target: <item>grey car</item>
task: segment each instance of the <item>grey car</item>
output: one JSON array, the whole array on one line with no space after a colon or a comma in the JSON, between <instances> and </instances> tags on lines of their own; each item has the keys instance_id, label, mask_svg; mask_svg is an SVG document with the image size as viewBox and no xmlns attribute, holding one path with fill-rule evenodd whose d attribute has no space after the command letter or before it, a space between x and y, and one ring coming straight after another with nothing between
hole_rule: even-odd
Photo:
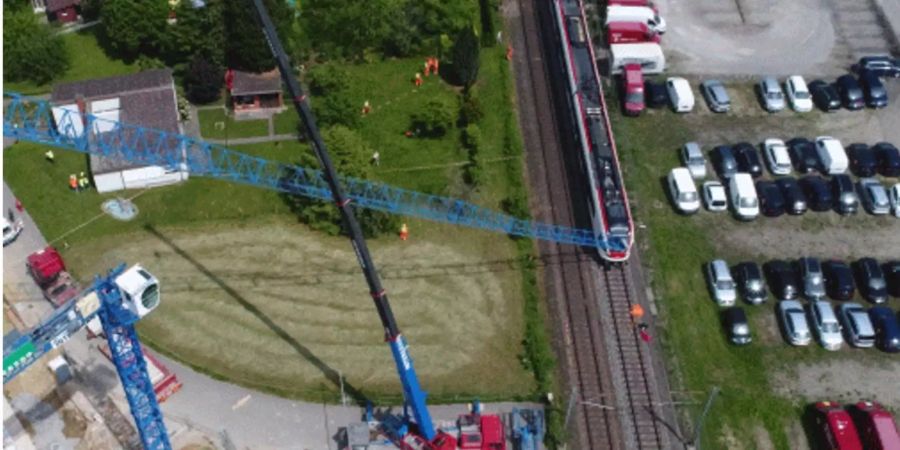
<instances>
[{"instance_id":1,"label":"grey car","mask_svg":"<svg viewBox=\"0 0 900 450\"><path fill-rule=\"evenodd\" d=\"M824 277L820 261L818 259L809 257L803 257L798 260L798 264L803 284L804 294L808 299L813 300L823 299L826 295L824 281Z\"/></svg>"},{"instance_id":2,"label":"grey car","mask_svg":"<svg viewBox=\"0 0 900 450\"><path fill-rule=\"evenodd\" d=\"M701 91L710 109L714 112L724 113L729 111L731 104L729 96L723 84L717 80L708 80L701 83Z\"/></svg>"},{"instance_id":3,"label":"grey car","mask_svg":"<svg viewBox=\"0 0 900 450\"><path fill-rule=\"evenodd\" d=\"M681 154L682 162L689 171L693 179L701 179L705 178L707 174L706 169L706 160L701 149L699 144L696 142L688 142L682 147Z\"/></svg>"},{"instance_id":4,"label":"grey car","mask_svg":"<svg viewBox=\"0 0 900 450\"><path fill-rule=\"evenodd\" d=\"M863 206L870 214L877 215L887 215L890 211L891 207L887 192L883 185L877 179L871 178L864 178L859 181L859 189L862 199Z\"/></svg>"},{"instance_id":5,"label":"grey car","mask_svg":"<svg viewBox=\"0 0 900 450\"><path fill-rule=\"evenodd\" d=\"M838 316L843 326L843 331L846 336L846 340L851 346L862 348L870 348L874 346L875 340L875 332L869 316L865 308L861 305L857 303L844 303L838 307Z\"/></svg>"},{"instance_id":6,"label":"grey car","mask_svg":"<svg viewBox=\"0 0 900 450\"><path fill-rule=\"evenodd\" d=\"M770 76L766 76L759 82L758 91L762 103L767 111L772 112L782 111L786 106L785 97L780 84L775 77Z\"/></svg>"}]
</instances>

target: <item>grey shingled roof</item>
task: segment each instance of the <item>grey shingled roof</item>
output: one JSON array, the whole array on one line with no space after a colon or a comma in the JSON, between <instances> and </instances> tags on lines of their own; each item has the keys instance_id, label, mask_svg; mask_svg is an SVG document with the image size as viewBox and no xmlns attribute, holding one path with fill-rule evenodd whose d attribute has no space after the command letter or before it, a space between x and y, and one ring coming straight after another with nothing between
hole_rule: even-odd
<instances>
[{"instance_id":1,"label":"grey shingled roof","mask_svg":"<svg viewBox=\"0 0 900 450\"><path fill-rule=\"evenodd\" d=\"M282 91L280 75L277 69L263 73L256 73L234 70L234 75L231 95L244 95L265 94L278 93Z\"/></svg>"},{"instance_id":2,"label":"grey shingled roof","mask_svg":"<svg viewBox=\"0 0 900 450\"><path fill-rule=\"evenodd\" d=\"M89 105L92 101L115 98L120 98L119 122L160 130L172 133L179 133L178 114L171 69L156 69L129 75L81 81L56 85L51 95L52 104L70 104L80 97ZM100 157L91 155L91 170L94 175L140 167L144 165L131 163L121 158L109 157Z\"/></svg>"}]
</instances>

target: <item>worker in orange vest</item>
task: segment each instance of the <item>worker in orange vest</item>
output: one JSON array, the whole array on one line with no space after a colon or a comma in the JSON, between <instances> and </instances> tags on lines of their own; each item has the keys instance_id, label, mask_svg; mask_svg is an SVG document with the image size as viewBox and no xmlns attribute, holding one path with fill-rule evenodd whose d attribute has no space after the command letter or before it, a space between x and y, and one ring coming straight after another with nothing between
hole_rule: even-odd
<instances>
[{"instance_id":1,"label":"worker in orange vest","mask_svg":"<svg viewBox=\"0 0 900 450\"><path fill-rule=\"evenodd\" d=\"M434 57L433 59L432 57L432 69L434 74L437 75L439 74L439 62L438 58Z\"/></svg>"},{"instance_id":2,"label":"worker in orange vest","mask_svg":"<svg viewBox=\"0 0 900 450\"><path fill-rule=\"evenodd\" d=\"M513 47L512 49L511 45L508 45L506 56L506 58L509 62L510 61L512 60L513 52Z\"/></svg>"},{"instance_id":3,"label":"worker in orange vest","mask_svg":"<svg viewBox=\"0 0 900 450\"><path fill-rule=\"evenodd\" d=\"M403 223L400 229L399 236L401 240L406 241L408 238L409 234L408 227L406 223Z\"/></svg>"},{"instance_id":4,"label":"worker in orange vest","mask_svg":"<svg viewBox=\"0 0 900 450\"><path fill-rule=\"evenodd\" d=\"M371 107L369 101L367 100L365 100L362 110L362 114L365 115L366 115L371 111Z\"/></svg>"},{"instance_id":5,"label":"worker in orange vest","mask_svg":"<svg viewBox=\"0 0 900 450\"><path fill-rule=\"evenodd\" d=\"M423 81L421 75L418 71L415 75L414 79L414 83L416 87L417 87L421 86Z\"/></svg>"},{"instance_id":6,"label":"worker in orange vest","mask_svg":"<svg viewBox=\"0 0 900 450\"><path fill-rule=\"evenodd\" d=\"M427 78L430 74L431 66L431 58L426 58L424 65L424 74Z\"/></svg>"},{"instance_id":7,"label":"worker in orange vest","mask_svg":"<svg viewBox=\"0 0 900 450\"><path fill-rule=\"evenodd\" d=\"M70 174L69 181L69 185L72 190L77 192L78 190L78 180L75 174Z\"/></svg>"},{"instance_id":8,"label":"worker in orange vest","mask_svg":"<svg viewBox=\"0 0 900 450\"><path fill-rule=\"evenodd\" d=\"M634 322L638 322L643 318L644 314L644 310L640 304L634 304L631 308L630 313Z\"/></svg>"}]
</instances>

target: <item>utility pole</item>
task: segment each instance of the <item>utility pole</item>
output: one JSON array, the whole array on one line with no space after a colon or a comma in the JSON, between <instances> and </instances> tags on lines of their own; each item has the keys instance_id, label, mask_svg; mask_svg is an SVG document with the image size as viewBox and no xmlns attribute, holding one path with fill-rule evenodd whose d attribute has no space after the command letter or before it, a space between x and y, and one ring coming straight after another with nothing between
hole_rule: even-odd
<instances>
[{"instance_id":1,"label":"utility pole","mask_svg":"<svg viewBox=\"0 0 900 450\"><path fill-rule=\"evenodd\" d=\"M344 383L344 379L341 371L340 370L338 371L339 377L340 386L341 394L341 400L342 406L346 407L347 405L347 399L345 394Z\"/></svg>"},{"instance_id":2,"label":"utility pole","mask_svg":"<svg viewBox=\"0 0 900 450\"><path fill-rule=\"evenodd\" d=\"M702 425L706 415L711 407L714 400L720 391L719 386L714 386L701 413L696 422L693 437L691 443L688 447L697 450L701 449L701 442Z\"/></svg>"}]
</instances>

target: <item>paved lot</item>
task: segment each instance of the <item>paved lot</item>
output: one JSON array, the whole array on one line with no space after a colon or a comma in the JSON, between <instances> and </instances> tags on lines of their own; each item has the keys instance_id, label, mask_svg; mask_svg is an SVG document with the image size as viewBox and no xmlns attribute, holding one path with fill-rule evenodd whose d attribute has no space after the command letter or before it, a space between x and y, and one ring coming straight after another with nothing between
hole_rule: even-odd
<instances>
[{"instance_id":1,"label":"paved lot","mask_svg":"<svg viewBox=\"0 0 900 450\"><path fill-rule=\"evenodd\" d=\"M874 0L658 0L660 11L668 23L668 30L663 40L671 73L731 75L749 75L772 74L784 76L794 74L834 76L846 71L850 63L866 54L882 54L896 49L894 36ZM899 0L878 0L887 11Z\"/></svg>"}]
</instances>

